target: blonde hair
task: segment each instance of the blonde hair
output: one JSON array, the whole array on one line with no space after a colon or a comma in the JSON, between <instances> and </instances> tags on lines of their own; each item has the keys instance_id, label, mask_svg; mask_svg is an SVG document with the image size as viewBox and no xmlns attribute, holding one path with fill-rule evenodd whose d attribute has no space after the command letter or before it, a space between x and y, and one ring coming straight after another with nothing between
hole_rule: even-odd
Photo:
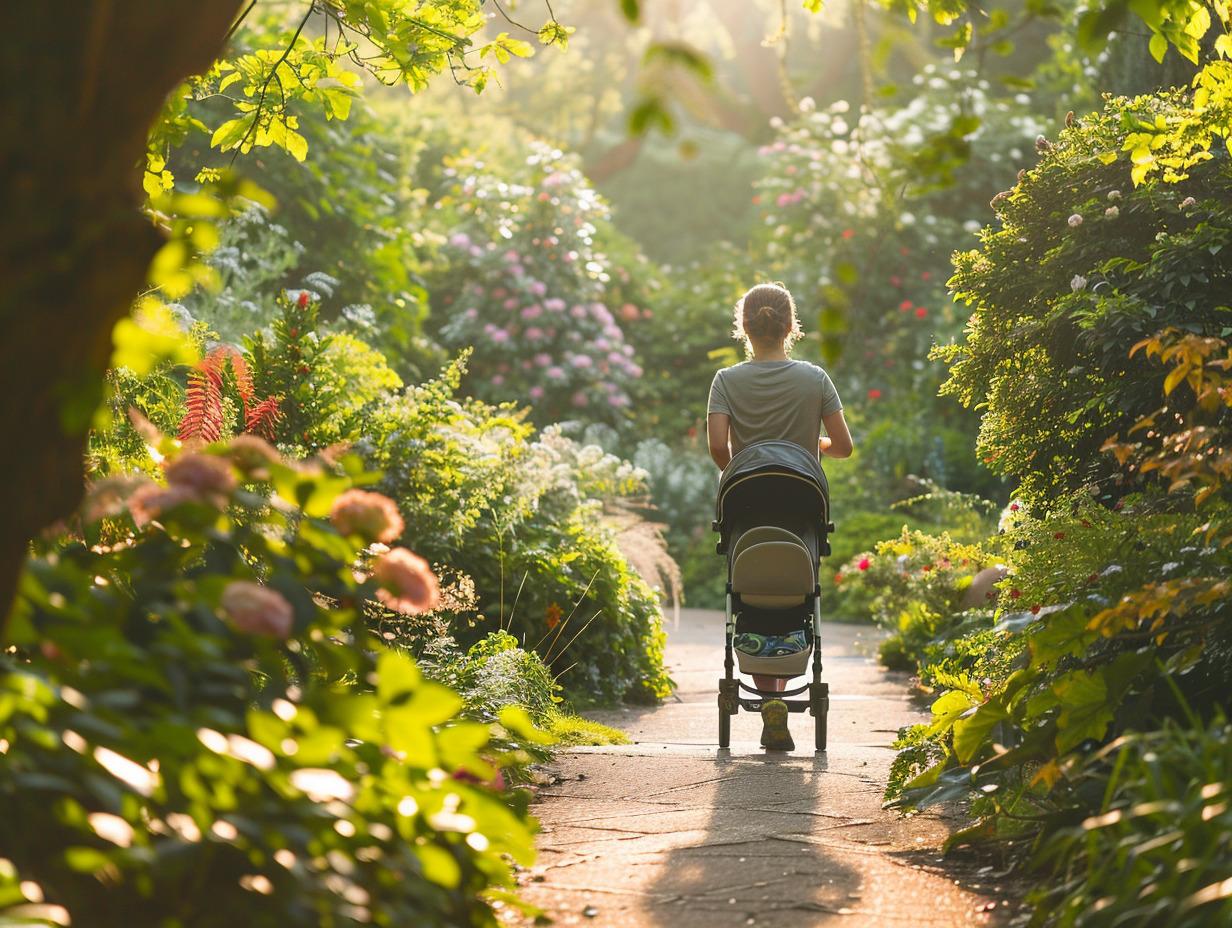
<instances>
[{"instance_id":1,"label":"blonde hair","mask_svg":"<svg viewBox=\"0 0 1232 928\"><path fill-rule=\"evenodd\" d=\"M750 338L766 339L770 338L783 339L785 349L790 349L791 344L803 334L797 315L795 302L789 291L780 284L760 284L753 287L742 296L735 306L733 337L745 342L746 348L751 348Z\"/></svg>"}]
</instances>

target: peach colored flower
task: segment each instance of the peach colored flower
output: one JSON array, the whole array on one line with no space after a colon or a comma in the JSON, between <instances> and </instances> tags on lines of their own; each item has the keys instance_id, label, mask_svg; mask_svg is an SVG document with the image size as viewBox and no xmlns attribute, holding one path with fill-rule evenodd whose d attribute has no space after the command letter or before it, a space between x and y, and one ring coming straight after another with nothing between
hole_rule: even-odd
<instances>
[{"instance_id":1,"label":"peach colored flower","mask_svg":"<svg viewBox=\"0 0 1232 928\"><path fill-rule=\"evenodd\" d=\"M220 606L233 626L242 633L269 637L283 641L290 636L293 625L293 609L289 602L278 592L251 581L234 581L227 586L221 597Z\"/></svg>"},{"instance_id":2,"label":"peach colored flower","mask_svg":"<svg viewBox=\"0 0 1232 928\"><path fill-rule=\"evenodd\" d=\"M163 487L152 482L140 487L127 498L127 507L137 527L143 528L166 512L184 503L198 500L197 496L189 489L183 486L175 486Z\"/></svg>"},{"instance_id":3,"label":"peach colored flower","mask_svg":"<svg viewBox=\"0 0 1232 928\"><path fill-rule=\"evenodd\" d=\"M146 477L139 475L129 475L121 474L108 477L93 485L88 491L81 510L82 521L88 525L107 518L116 518L124 513L129 499L139 490L148 486L158 487Z\"/></svg>"},{"instance_id":4,"label":"peach colored flower","mask_svg":"<svg viewBox=\"0 0 1232 928\"><path fill-rule=\"evenodd\" d=\"M265 439L254 434L245 433L234 437L230 442L226 450L226 455L240 471L249 477L259 480L267 479L269 475L268 465L280 463L281 457L278 451Z\"/></svg>"},{"instance_id":5,"label":"peach colored flower","mask_svg":"<svg viewBox=\"0 0 1232 928\"><path fill-rule=\"evenodd\" d=\"M395 502L383 494L350 488L338 496L331 505L330 518L335 528L343 535L358 535L365 539L386 543L392 542L401 535L405 527Z\"/></svg>"},{"instance_id":6,"label":"peach colored flower","mask_svg":"<svg viewBox=\"0 0 1232 928\"><path fill-rule=\"evenodd\" d=\"M228 459L210 454L198 453L188 453L169 461L163 466L169 489L178 489L188 493L191 497L220 507L224 506L238 485L238 480Z\"/></svg>"},{"instance_id":7,"label":"peach colored flower","mask_svg":"<svg viewBox=\"0 0 1232 928\"><path fill-rule=\"evenodd\" d=\"M377 598L388 608L401 613L415 614L430 611L439 605L440 597L438 580L425 559L400 546L377 558L373 568L373 577L383 588L377 591Z\"/></svg>"}]
</instances>

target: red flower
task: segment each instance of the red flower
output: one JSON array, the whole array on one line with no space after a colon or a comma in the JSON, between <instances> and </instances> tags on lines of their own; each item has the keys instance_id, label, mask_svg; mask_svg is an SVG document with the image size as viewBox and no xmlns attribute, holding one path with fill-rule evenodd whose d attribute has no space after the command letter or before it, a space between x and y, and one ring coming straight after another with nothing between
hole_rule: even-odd
<instances>
[{"instance_id":1,"label":"red flower","mask_svg":"<svg viewBox=\"0 0 1232 928\"><path fill-rule=\"evenodd\" d=\"M900 303L899 310L905 312L911 309L913 305L912 301L908 300L905 300Z\"/></svg>"},{"instance_id":2,"label":"red flower","mask_svg":"<svg viewBox=\"0 0 1232 928\"><path fill-rule=\"evenodd\" d=\"M926 271L921 274L921 280L926 281L931 280L931 273Z\"/></svg>"},{"instance_id":3,"label":"red flower","mask_svg":"<svg viewBox=\"0 0 1232 928\"><path fill-rule=\"evenodd\" d=\"M1034 615L1038 615L1041 610L1041 606L1037 604L1037 605L1032 606L1030 611Z\"/></svg>"},{"instance_id":4,"label":"red flower","mask_svg":"<svg viewBox=\"0 0 1232 928\"><path fill-rule=\"evenodd\" d=\"M928 572L932 570L933 569L933 565L924 565L923 568L923 572Z\"/></svg>"},{"instance_id":5,"label":"red flower","mask_svg":"<svg viewBox=\"0 0 1232 928\"><path fill-rule=\"evenodd\" d=\"M902 281L900 277L896 276L891 276L890 281L891 285L896 287L901 286Z\"/></svg>"},{"instance_id":6,"label":"red flower","mask_svg":"<svg viewBox=\"0 0 1232 928\"><path fill-rule=\"evenodd\" d=\"M1088 584L1095 583L1099 580L1098 574L1091 574L1087 579Z\"/></svg>"},{"instance_id":7,"label":"red flower","mask_svg":"<svg viewBox=\"0 0 1232 928\"><path fill-rule=\"evenodd\" d=\"M752 198L752 202L756 204L756 203L760 203L761 199L760 196L755 196Z\"/></svg>"},{"instance_id":8,"label":"red flower","mask_svg":"<svg viewBox=\"0 0 1232 928\"><path fill-rule=\"evenodd\" d=\"M1092 527L1092 524L1087 520L1082 518L1081 523L1081 524L1086 527Z\"/></svg>"},{"instance_id":9,"label":"red flower","mask_svg":"<svg viewBox=\"0 0 1232 928\"><path fill-rule=\"evenodd\" d=\"M1059 540L1065 538L1065 532L1059 531L1054 533L1054 538Z\"/></svg>"},{"instance_id":10,"label":"red flower","mask_svg":"<svg viewBox=\"0 0 1232 928\"><path fill-rule=\"evenodd\" d=\"M553 603L546 608L546 623L549 630L555 629L560 622L563 611L557 604Z\"/></svg>"},{"instance_id":11,"label":"red flower","mask_svg":"<svg viewBox=\"0 0 1232 928\"><path fill-rule=\"evenodd\" d=\"M843 577L841 572L837 572L834 577L834 581L836 585L841 584Z\"/></svg>"},{"instance_id":12,"label":"red flower","mask_svg":"<svg viewBox=\"0 0 1232 928\"><path fill-rule=\"evenodd\" d=\"M1015 502L1010 504L1010 511L1015 512L1019 511L1019 504Z\"/></svg>"},{"instance_id":13,"label":"red flower","mask_svg":"<svg viewBox=\"0 0 1232 928\"><path fill-rule=\"evenodd\" d=\"M871 562L869 558L865 557L858 562L857 566L859 570L863 571L867 570L871 566Z\"/></svg>"},{"instance_id":14,"label":"red flower","mask_svg":"<svg viewBox=\"0 0 1232 928\"><path fill-rule=\"evenodd\" d=\"M298 298L298 308L307 308L310 299L307 291L301 291L301 292Z\"/></svg>"},{"instance_id":15,"label":"red flower","mask_svg":"<svg viewBox=\"0 0 1232 928\"><path fill-rule=\"evenodd\" d=\"M1010 594L1012 599L1016 599L1020 598L1022 594L1020 590L1015 588L1011 590Z\"/></svg>"},{"instance_id":16,"label":"red flower","mask_svg":"<svg viewBox=\"0 0 1232 928\"><path fill-rule=\"evenodd\" d=\"M917 318L922 318L927 315L927 311L924 307L920 307L916 309L915 314Z\"/></svg>"},{"instance_id":17,"label":"red flower","mask_svg":"<svg viewBox=\"0 0 1232 928\"><path fill-rule=\"evenodd\" d=\"M841 234L843 239L851 239L854 235L854 231L850 229L845 229Z\"/></svg>"},{"instance_id":18,"label":"red flower","mask_svg":"<svg viewBox=\"0 0 1232 928\"><path fill-rule=\"evenodd\" d=\"M879 389L874 388L868 391L868 397L875 400L880 398L882 394Z\"/></svg>"}]
</instances>

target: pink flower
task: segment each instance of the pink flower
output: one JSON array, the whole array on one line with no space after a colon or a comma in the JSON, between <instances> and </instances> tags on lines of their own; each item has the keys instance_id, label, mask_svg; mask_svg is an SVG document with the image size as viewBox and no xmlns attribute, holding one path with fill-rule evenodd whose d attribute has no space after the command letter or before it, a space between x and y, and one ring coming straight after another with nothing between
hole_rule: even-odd
<instances>
[{"instance_id":1,"label":"pink flower","mask_svg":"<svg viewBox=\"0 0 1232 928\"><path fill-rule=\"evenodd\" d=\"M449 238L449 244L455 247L463 248L469 246L471 243L469 236L463 232L458 232Z\"/></svg>"},{"instance_id":2,"label":"pink flower","mask_svg":"<svg viewBox=\"0 0 1232 928\"><path fill-rule=\"evenodd\" d=\"M509 297L504 301L503 305L506 310L514 310L518 308L520 301L515 297Z\"/></svg>"},{"instance_id":3,"label":"pink flower","mask_svg":"<svg viewBox=\"0 0 1232 928\"><path fill-rule=\"evenodd\" d=\"M571 401L574 406L582 407L588 405L589 400L585 394L579 391L572 396Z\"/></svg>"},{"instance_id":4,"label":"pink flower","mask_svg":"<svg viewBox=\"0 0 1232 928\"><path fill-rule=\"evenodd\" d=\"M865 557L858 562L857 567L859 570L863 571L867 570L871 566L871 562L869 558Z\"/></svg>"},{"instance_id":5,"label":"pink flower","mask_svg":"<svg viewBox=\"0 0 1232 928\"><path fill-rule=\"evenodd\" d=\"M330 521L340 533L347 536L357 535L369 542L391 543L403 533L405 525L395 502L383 494L353 488L345 491L334 500L330 510Z\"/></svg>"},{"instance_id":6,"label":"pink flower","mask_svg":"<svg viewBox=\"0 0 1232 928\"><path fill-rule=\"evenodd\" d=\"M521 310L521 318L528 320L533 320L539 317L543 311L542 307L537 304L533 304Z\"/></svg>"},{"instance_id":7,"label":"pink flower","mask_svg":"<svg viewBox=\"0 0 1232 928\"><path fill-rule=\"evenodd\" d=\"M137 491L147 487L154 487L156 492L162 491L145 476L123 475L115 475L101 481L90 488L83 504L81 512L82 521L88 525L104 519L121 516L126 510L128 501Z\"/></svg>"},{"instance_id":8,"label":"pink flower","mask_svg":"<svg viewBox=\"0 0 1232 928\"><path fill-rule=\"evenodd\" d=\"M537 400L543 397L545 393L545 389L541 386L537 385L530 388L529 394L532 399Z\"/></svg>"},{"instance_id":9,"label":"pink flower","mask_svg":"<svg viewBox=\"0 0 1232 928\"><path fill-rule=\"evenodd\" d=\"M222 508L239 484L229 460L215 455L188 452L164 464L164 473L168 482L168 489L175 489L189 498L215 505Z\"/></svg>"},{"instance_id":10,"label":"pink flower","mask_svg":"<svg viewBox=\"0 0 1232 928\"><path fill-rule=\"evenodd\" d=\"M570 311L570 315L577 319L582 319L586 318L588 314L586 309L587 308L581 305L575 305Z\"/></svg>"},{"instance_id":11,"label":"pink flower","mask_svg":"<svg viewBox=\"0 0 1232 928\"><path fill-rule=\"evenodd\" d=\"M902 281L900 277L896 276L891 276L890 281L891 285L896 287L901 286Z\"/></svg>"},{"instance_id":12,"label":"pink flower","mask_svg":"<svg viewBox=\"0 0 1232 928\"><path fill-rule=\"evenodd\" d=\"M557 297L546 299L543 304L544 308L551 312L563 312L566 308L566 304L564 300Z\"/></svg>"},{"instance_id":13,"label":"pink flower","mask_svg":"<svg viewBox=\"0 0 1232 928\"><path fill-rule=\"evenodd\" d=\"M625 303L620 308L619 313L622 320L628 322L635 321L639 318L640 314L638 307L631 303Z\"/></svg>"},{"instance_id":14,"label":"pink flower","mask_svg":"<svg viewBox=\"0 0 1232 928\"><path fill-rule=\"evenodd\" d=\"M546 374L549 379L556 380L563 379L565 371L560 366L553 366L548 368Z\"/></svg>"},{"instance_id":15,"label":"pink flower","mask_svg":"<svg viewBox=\"0 0 1232 928\"><path fill-rule=\"evenodd\" d=\"M282 462L280 454L269 442L259 436L251 434L241 434L231 440L227 449L227 454L238 469L247 476L257 479L268 479L268 465Z\"/></svg>"},{"instance_id":16,"label":"pink flower","mask_svg":"<svg viewBox=\"0 0 1232 928\"><path fill-rule=\"evenodd\" d=\"M527 339L531 341L539 341L543 339L544 335L543 331L539 327L531 326L526 329L524 334Z\"/></svg>"},{"instance_id":17,"label":"pink flower","mask_svg":"<svg viewBox=\"0 0 1232 928\"><path fill-rule=\"evenodd\" d=\"M494 342L501 343L508 341L510 336L508 332L502 329L496 329L490 333L491 338Z\"/></svg>"},{"instance_id":18,"label":"pink flower","mask_svg":"<svg viewBox=\"0 0 1232 928\"><path fill-rule=\"evenodd\" d=\"M220 607L235 628L243 634L256 635L284 640L290 636L293 625L293 610L289 602L278 592L251 581L234 581L227 586L220 599Z\"/></svg>"},{"instance_id":19,"label":"pink flower","mask_svg":"<svg viewBox=\"0 0 1232 928\"><path fill-rule=\"evenodd\" d=\"M569 359L569 363L573 366L580 369L588 368L592 366L592 359L587 355L574 355Z\"/></svg>"},{"instance_id":20,"label":"pink flower","mask_svg":"<svg viewBox=\"0 0 1232 928\"><path fill-rule=\"evenodd\" d=\"M528 286L528 290L534 295L541 298L546 294L547 286L541 281L532 281Z\"/></svg>"},{"instance_id":21,"label":"pink flower","mask_svg":"<svg viewBox=\"0 0 1232 928\"><path fill-rule=\"evenodd\" d=\"M439 605L440 597L438 580L426 561L406 548L398 547L379 557L373 567L373 578L382 588L377 591L377 599L391 610L408 614L417 614L433 610Z\"/></svg>"}]
</instances>

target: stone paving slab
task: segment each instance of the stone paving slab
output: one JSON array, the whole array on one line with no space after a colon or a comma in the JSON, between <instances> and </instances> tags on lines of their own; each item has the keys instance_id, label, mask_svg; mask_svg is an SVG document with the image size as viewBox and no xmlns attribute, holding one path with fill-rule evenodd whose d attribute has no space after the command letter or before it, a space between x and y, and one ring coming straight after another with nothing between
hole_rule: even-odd
<instances>
[{"instance_id":1,"label":"stone paving slab","mask_svg":"<svg viewBox=\"0 0 1232 928\"><path fill-rule=\"evenodd\" d=\"M946 862L937 850L953 823L935 812L906 818L882 809L882 792L893 753L889 746L899 728L926 717L926 711L907 699L905 678L883 672L870 657L878 636L867 626L826 625L825 677L831 684L830 742L825 753L812 752L811 718L793 714L789 722L799 745L793 753L768 753L757 745L761 718L743 711L733 719L731 748L717 748L717 682L722 666L722 614L683 610L679 628L669 629L667 660L678 688L676 698L659 707L598 712L590 716L628 732L635 744L577 749L560 756L553 768L555 783L542 789L534 810L542 825L536 864L524 877L524 898L543 909L555 924L619 928L811 928L817 926L956 928L1005 925L1016 904L1015 888L986 864Z\"/></svg>"}]
</instances>

